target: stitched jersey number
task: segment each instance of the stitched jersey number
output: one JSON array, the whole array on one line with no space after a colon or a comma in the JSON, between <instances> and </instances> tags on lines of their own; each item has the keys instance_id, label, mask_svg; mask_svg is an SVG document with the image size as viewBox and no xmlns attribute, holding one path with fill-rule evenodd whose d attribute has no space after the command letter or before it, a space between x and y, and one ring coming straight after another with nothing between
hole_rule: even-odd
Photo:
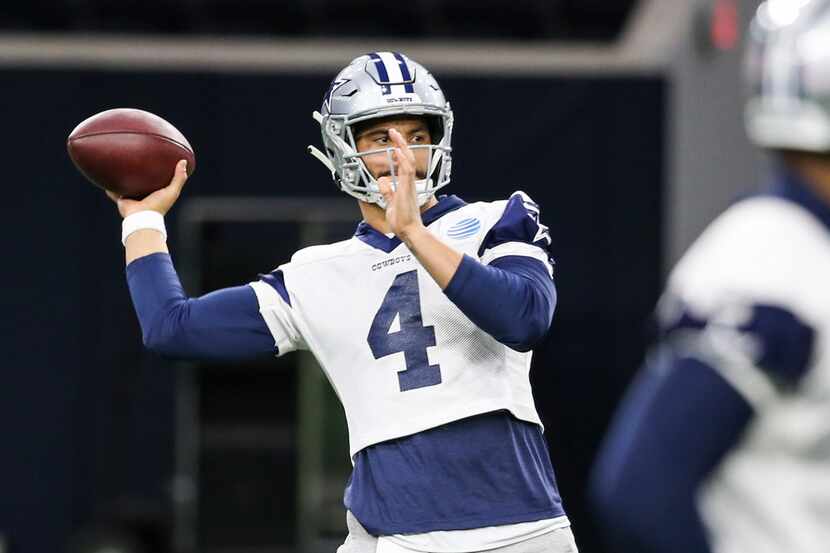
<instances>
[{"instance_id":1,"label":"stitched jersey number","mask_svg":"<svg viewBox=\"0 0 830 553\"><path fill-rule=\"evenodd\" d=\"M386 295L372 323L367 340L374 357L378 359L396 353L403 352L406 366L405 370L398 372L400 391L404 391L441 384L440 365L429 365L427 348L436 345L434 326L423 326L417 272L414 270L397 275ZM397 332L389 332L397 315L400 328Z\"/></svg>"}]
</instances>

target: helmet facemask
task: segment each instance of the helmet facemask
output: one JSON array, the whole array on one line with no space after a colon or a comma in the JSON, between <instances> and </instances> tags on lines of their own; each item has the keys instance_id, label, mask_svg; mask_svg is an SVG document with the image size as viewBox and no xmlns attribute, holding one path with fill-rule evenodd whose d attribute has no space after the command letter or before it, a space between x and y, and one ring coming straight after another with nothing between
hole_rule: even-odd
<instances>
[{"instance_id":1,"label":"helmet facemask","mask_svg":"<svg viewBox=\"0 0 830 553\"><path fill-rule=\"evenodd\" d=\"M451 141L453 118L452 112L435 80L424 68L400 54L382 53L359 57L337 75L325 99L321 111L313 113L315 120L320 124L324 152L310 145L308 150L330 170L340 189L359 200L387 207L377 180L371 173L365 161L367 156L383 153L387 156L394 187L397 182L391 147L362 152L357 149L356 130L360 125L374 120L398 117L422 117L430 128L431 144L409 146L413 150L428 150L426 176L414 182L419 206L424 204L441 188L450 182L451 168ZM382 56L388 61L392 55L402 64L407 64L407 82L379 83L371 70ZM393 65L387 62L387 69Z\"/></svg>"},{"instance_id":2,"label":"helmet facemask","mask_svg":"<svg viewBox=\"0 0 830 553\"><path fill-rule=\"evenodd\" d=\"M397 183L397 177L392 156L393 147L358 152L354 128L361 123L390 116L382 113L354 117L333 115L322 116L323 141L329 158L335 167L334 176L343 191L360 200L386 207L377 179L372 175L364 161L364 157L385 153L388 157L394 187ZM427 202L437 190L450 183L451 149L449 145L452 131L452 112L438 115L422 115L426 118L439 118L442 123L429 125L433 143L429 144L409 146L412 151L428 150L426 177L415 181L416 195L419 207ZM403 114L396 110L391 116L416 115L411 113ZM433 134L436 127L441 129L438 138Z\"/></svg>"}]
</instances>

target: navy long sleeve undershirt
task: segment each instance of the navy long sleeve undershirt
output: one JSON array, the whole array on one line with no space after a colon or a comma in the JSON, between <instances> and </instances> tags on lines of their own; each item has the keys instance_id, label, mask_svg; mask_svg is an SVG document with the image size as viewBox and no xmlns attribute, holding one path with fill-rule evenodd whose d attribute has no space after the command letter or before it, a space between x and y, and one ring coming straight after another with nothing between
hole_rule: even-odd
<instances>
[{"instance_id":1,"label":"navy long sleeve undershirt","mask_svg":"<svg viewBox=\"0 0 830 553\"><path fill-rule=\"evenodd\" d=\"M241 286L219 290L198 298L187 298L169 255L158 253L139 258L128 265L126 272L131 295L142 330L145 345L153 351L171 357L207 359L241 359L276 352L274 341L260 314L256 297L250 286ZM492 266L486 266L466 256L456 274L445 291L448 297L477 325L503 343L517 350L526 351L546 333L550 324L556 300L555 288L544 264L536 259L518 256L508 256L495 260Z\"/></svg>"},{"instance_id":2,"label":"navy long sleeve undershirt","mask_svg":"<svg viewBox=\"0 0 830 553\"><path fill-rule=\"evenodd\" d=\"M547 332L551 323L556 303L556 290L547 268L540 260L523 256L506 256L496 259L489 265L485 265L465 255L457 271L444 291L446 295L473 322L500 342L518 351L529 351Z\"/></svg>"},{"instance_id":3,"label":"navy long sleeve undershirt","mask_svg":"<svg viewBox=\"0 0 830 553\"><path fill-rule=\"evenodd\" d=\"M209 359L243 359L276 352L275 342L259 312L258 301L251 286L240 286L219 290L197 298L188 298L184 292L170 256L163 252L142 257L130 263L126 269L129 288L142 331L144 343L150 350L171 357Z\"/></svg>"}]
</instances>

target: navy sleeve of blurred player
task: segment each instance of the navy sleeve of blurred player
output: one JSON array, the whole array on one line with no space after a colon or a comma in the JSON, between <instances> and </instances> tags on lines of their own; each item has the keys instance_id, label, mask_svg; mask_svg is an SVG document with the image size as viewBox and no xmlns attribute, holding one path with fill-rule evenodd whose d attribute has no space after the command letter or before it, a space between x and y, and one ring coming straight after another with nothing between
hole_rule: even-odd
<instances>
[{"instance_id":1,"label":"navy sleeve of blurred player","mask_svg":"<svg viewBox=\"0 0 830 553\"><path fill-rule=\"evenodd\" d=\"M256 296L251 286L241 286L219 290L198 298L189 298L185 295L169 254L158 253L142 257L130 263L126 269L128 284L141 328L144 342L148 349L170 357L198 359L241 359L277 353L274 341L260 313Z\"/></svg>"},{"instance_id":2,"label":"navy sleeve of blurred player","mask_svg":"<svg viewBox=\"0 0 830 553\"><path fill-rule=\"evenodd\" d=\"M669 361L670 365L649 367L638 378L623 403L598 458L591 487L592 499L608 543L619 553L667 553L681 551L688 553L711 553L694 498L700 483L739 438L752 413L749 404L712 369L693 359Z\"/></svg>"},{"instance_id":3,"label":"navy sleeve of blurred player","mask_svg":"<svg viewBox=\"0 0 830 553\"><path fill-rule=\"evenodd\" d=\"M591 488L593 501L609 541L619 552L673 552L706 553L710 551L696 504L696 495L705 480L739 441L754 414L752 399L741 391L740 376L734 373L727 379L718 360L728 358L706 348L711 344L724 344L732 355L741 355L740 346L751 341L734 338L739 335L752 336L751 362L742 365L768 379L780 393L785 393L804 376L809 366L814 337L814 330L788 311L777 306L755 305L749 307L747 319L732 327L700 321L684 315L670 332L684 326L685 346L679 356L667 340L657 349L625 398L606 439L594 470ZM731 340L711 339L713 333L730 332ZM690 334L710 339L689 340Z\"/></svg>"}]
</instances>

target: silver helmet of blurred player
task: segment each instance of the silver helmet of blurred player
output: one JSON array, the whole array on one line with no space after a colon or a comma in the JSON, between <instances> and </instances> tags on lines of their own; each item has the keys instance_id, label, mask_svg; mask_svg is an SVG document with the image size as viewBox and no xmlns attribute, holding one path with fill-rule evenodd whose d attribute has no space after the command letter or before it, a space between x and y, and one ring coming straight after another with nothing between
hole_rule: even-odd
<instances>
[{"instance_id":1,"label":"silver helmet of blurred player","mask_svg":"<svg viewBox=\"0 0 830 553\"><path fill-rule=\"evenodd\" d=\"M357 152L355 128L370 120L395 116L416 116L425 118L431 134L431 144L410 146L413 150L428 149L428 168L425 177L415 181L418 204L423 205L436 191L450 182L451 168L451 142L453 115L450 106L436 80L425 68L402 54L393 52L376 52L357 57L335 77L324 97L321 109L313 114L315 120L320 124L324 151L309 145L308 150L329 169L341 190L358 199L385 207L385 202L377 182L362 159L369 155L385 154L392 166L392 147L361 152Z\"/></svg>"},{"instance_id":2,"label":"silver helmet of blurred player","mask_svg":"<svg viewBox=\"0 0 830 553\"><path fill-rule=\"evenodd\" d=\"M768 0L761 4L750 27L746 61L746 76L749 87L745 115L748 137L757 144L767 148L800 150L814 152L830 152L830 0Z\"/></svg>"}]
</instances>

